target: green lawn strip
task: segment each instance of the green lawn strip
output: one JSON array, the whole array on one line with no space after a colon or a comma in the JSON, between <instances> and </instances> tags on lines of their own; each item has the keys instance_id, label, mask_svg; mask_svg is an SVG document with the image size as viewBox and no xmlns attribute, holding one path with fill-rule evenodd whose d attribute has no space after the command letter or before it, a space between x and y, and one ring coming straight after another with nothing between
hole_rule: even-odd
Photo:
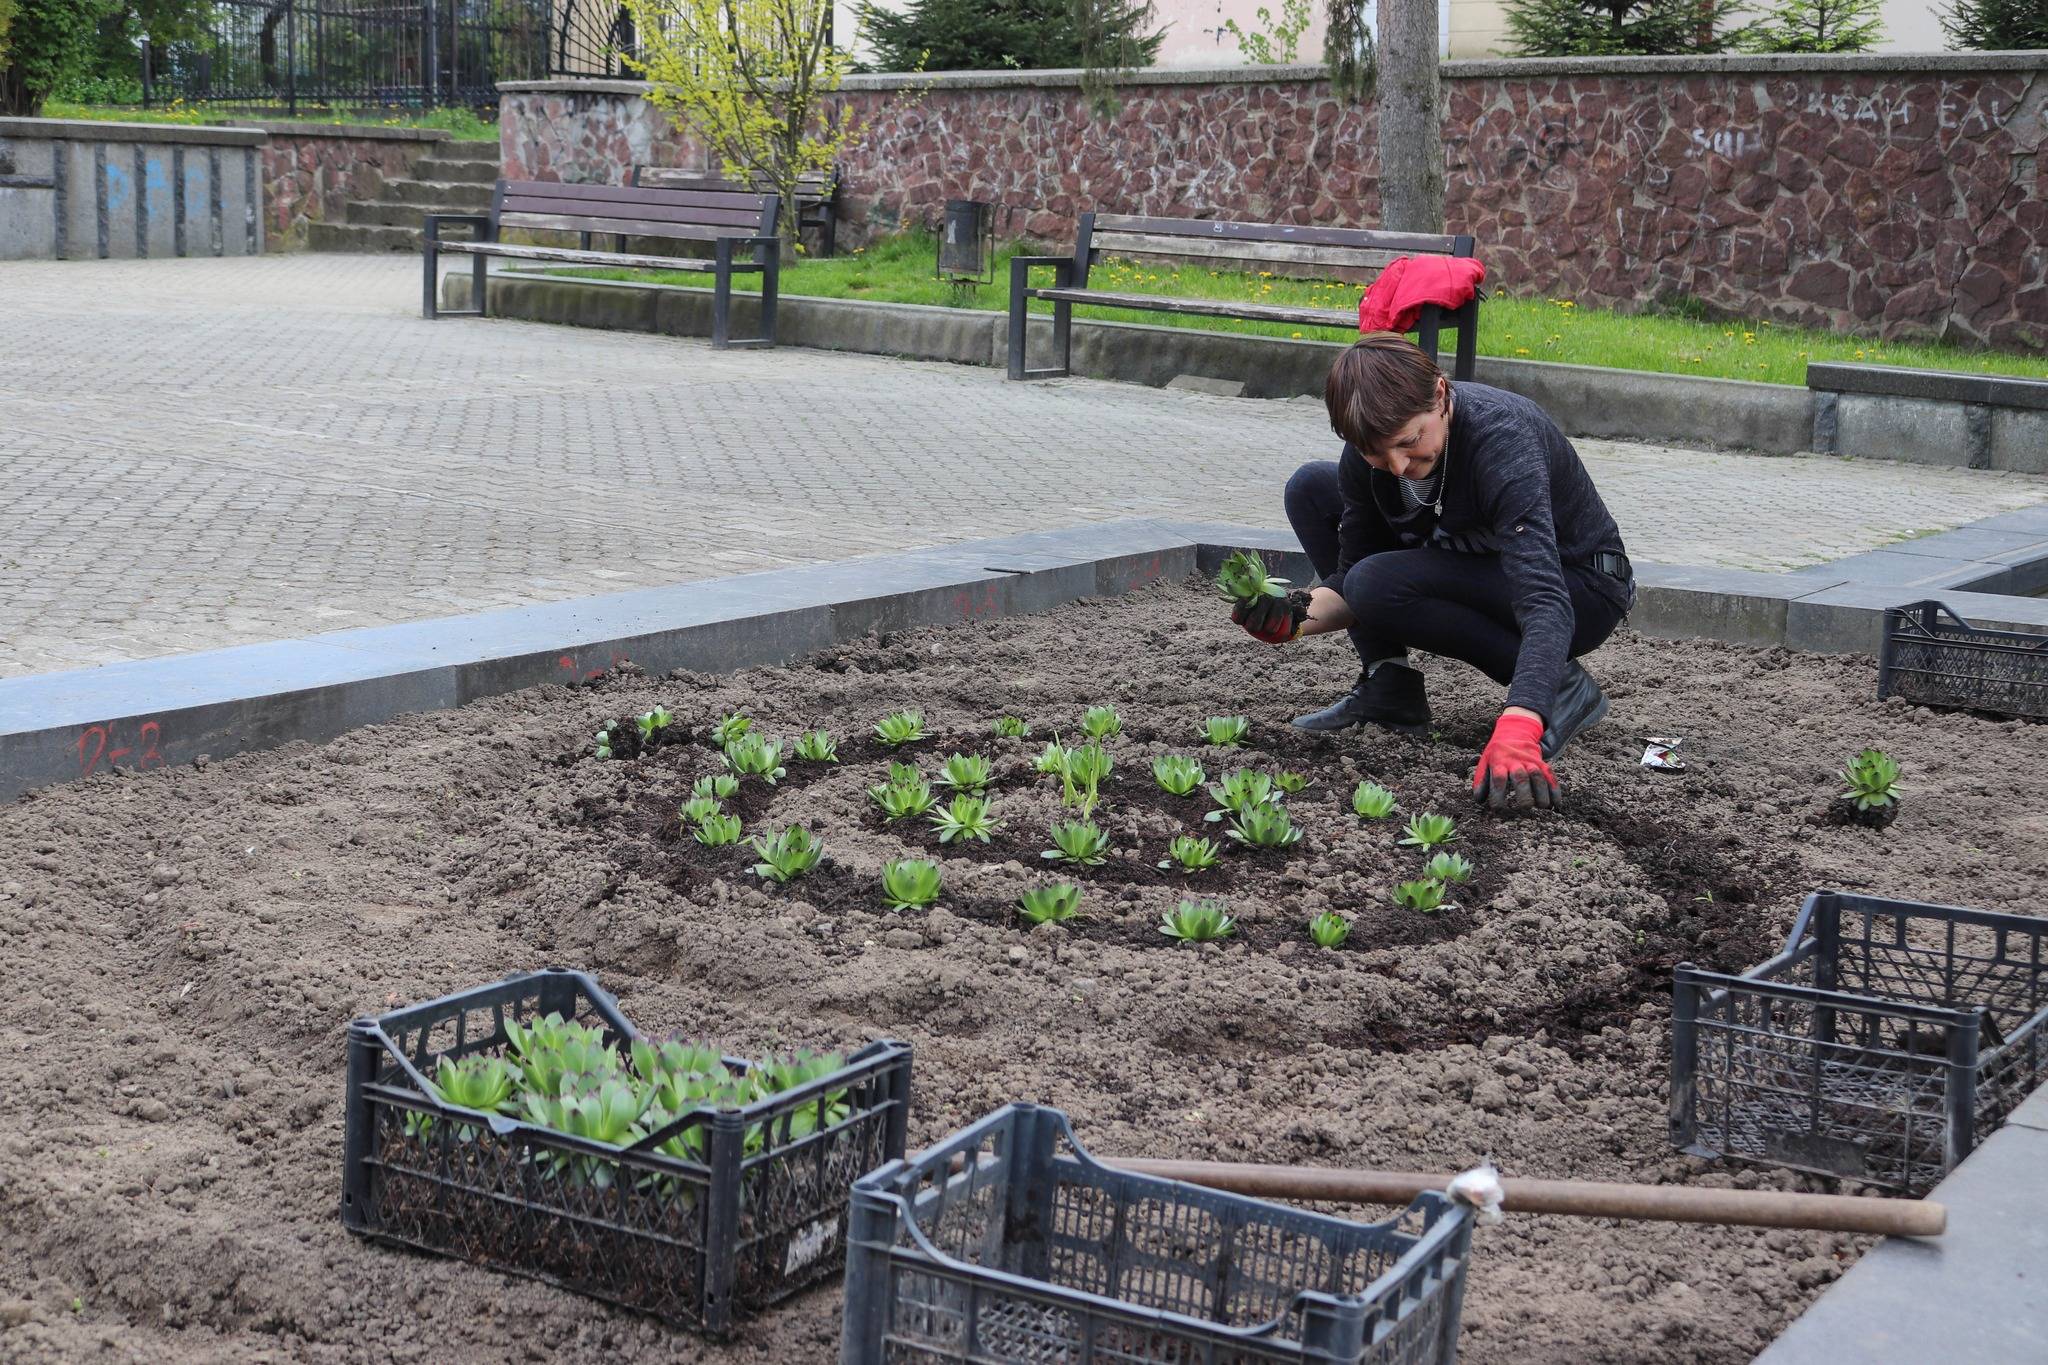
<instances>
[{"instance_id":1,"label":"green lawn strip","mask_svg":"<svg viewBox=\"0 0 2048 1365\"><path fill-rule=\"evenodd\" d=\"M1666 315L1626 315L1580 307L1569 299L1519 298L1494 294L1481 303L1480 354L1633 370L1737 378L1804 387L1808 361L1846 361L2048 378L2048 358L1941 345L1881 341L1756 321L1703 321ZM861 299L1001 311L1007 308L1010 247L999 249L995 283L962 293L933 276L934 244L930 235L912 233L879 239L863 250L831 259L805 258L783 265L781 288L785 295ZM1348 284L1113 261L1091 271L1091 286L1162 295L1257 301L1356 311L1360 288ZM1083 306L1075 316L1235 333L1342 342L1355 336L1355 328L1317 328ZM707 277L696 272L650 272L605 268L557 268L547 274L703 286ZM753 289L752 277L737 277L736 289ZM1051 271L1034 272L1034 281L1050 285Z\"/></svg>"},{"instance_id":2,"label":"green lawn strip","mask_svg":"<svg viewBox=\"0 0 2048 1365\"><path fill-rule=\"evenodd\" d=\"M422 111L381 108L321 107L289 113L280 109L227 109L210 106L191 106L179 102L159 107L75 104L51 99L44 105L44 118L207 126L221 126L225 120L308 123L339 126L396 127L435 129L449 132L456 140L497 141L497 125L466 108L445 108Z\"/></svg>"}]
</instances>

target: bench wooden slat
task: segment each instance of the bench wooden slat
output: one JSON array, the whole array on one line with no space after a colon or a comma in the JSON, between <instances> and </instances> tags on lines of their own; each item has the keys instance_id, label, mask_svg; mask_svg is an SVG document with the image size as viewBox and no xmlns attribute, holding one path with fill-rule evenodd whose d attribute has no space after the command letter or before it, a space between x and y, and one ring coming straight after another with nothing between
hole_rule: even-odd
<instances>
[{"instance_id":1,"label":"bench wooden slat","mask_svg":"<svg viewBox=\"0 0 2048 1365\"><path fill-rule=\"evenodd\" d=\"M635 168L634 181L635 185L681 191L762 193L774 190L772 185L754 185L703 172L694 172L670 168L643 166ZM822 200L830 196L834 178L825 173L807 172L798 178L798 196L800 201Z\"/></svg>"},{"instance_id":2,"label":"bench wooden slat","mask_svg":"<svg viewBox=\"0 0 2048 1365\"><path fill-rule=\"evenodd\" d=\"M661 189L644 189L632 187L558 182L502 182L505 198L568 199L619 202L634 205L663 204L710 207L761 213L765 193L743 190L724 191Z\"/></svg>"},{"instance_id":3,"label":"bench wooden slat","mask_svg":"<svg viewBox=\"0 0 2048 1365\"><path fill-rule=\"evenodd\" d=\"M1026 295L1034 298L1103 307L1122 307L1181 314L1217 316L1248 320L1357 329L1356 310L1332 310L1187 297L1158 296L1089 289L1048 287L1026 289Z\"/></svg>"},{"instance_id":4,"label":"bench wooden slat","mask_svg":"<svg viewBox=\"0 0 2048 1365\"><path fill-rule=\"evenodd\" d=\"M736 230L730 225L685 224L565 215L525 213L500 215L499 228L596 233L684 240L714 241L723 238L756 235L750 231Z\"/></svg>"},{"instance_id":5,"label":"bench wooden slat","mask_svg":"<svg viewBox=\"0 0 2048 1365\"><path fill-rule=\"evenodd\" d=\"M1164 236L1190 236L1236 242L1288 242L1330 246L1345 246L1403 253L1456 254L1461 242L1470 240L1453 234L1422 234L1333 227L1269 224L1223 220L1176 219L1144 216L1099 214L1094 217L1095 232L1131 232Z\"/></svg>"},{"instance_id":6,"label":"bench wooden slat","mask_svg":"<svg viewBox=\"0 0 2048 1365\"><path fill-rule=\"evenodd\" d=\"M631 205L615 202L568 199L530 199L508 195L499 206L501 217L519 214L539 214L642 223L678 223L702 226L730 226L737 229L758 231L764 215L758 208L744 211L715 208L657 205Z\"/></svg>"},{"instance_id":7,"label":"bench wooden slat","mask_svg":"<svg viewBox=\"0 0 2048 1365\"><path fill-rule=\"evenodd\" d=\"M662 270L712 271L715 264L712 260L520 245L460 240L444 240L438 245L442 254L464 254L601 266ZM735 270L753 268L752 261L742 256L734 261Z\"/></svg>"},{"instance_id":8,"label":"bench wooden slat","mask_svg":"<svg viewBox=\"0 0 2048 1365\"><path fill-rule=\"evenodd\" d=\"M1208 260L1369 271L1379 271L1403 253L1384 250L1301 243L1202 238L1106 231L1098 227L1092 238L1092 263L1109 256L1162 256Z\"/></svg>"}]
</instances>

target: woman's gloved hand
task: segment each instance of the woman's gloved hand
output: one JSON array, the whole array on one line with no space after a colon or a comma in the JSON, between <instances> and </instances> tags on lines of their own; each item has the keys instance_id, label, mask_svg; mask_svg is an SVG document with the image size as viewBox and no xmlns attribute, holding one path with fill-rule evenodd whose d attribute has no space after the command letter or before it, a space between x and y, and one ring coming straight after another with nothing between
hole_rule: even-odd
<instances>
[{"instance_id":1,"label":"woman's gloved hand","mask_svg":"<svg viewBox=\"0 0 2048 1365\"><path fill-rule=\"evenodd\" d=\"M1293 641L1300 633L1302 613L1298 612L1290 596L1266 596L1250 606L1233 607L1232 620L1255 638L1270 644L1283 644Z\"/></svg>"},{"instance_id":2,"label":"woman's gloved hand","mask_svg":"<svg viewBox=\"0 0 2048 1365\"><path fill-rule=\"evenodd\" d=\"M1512 712L1502 715L1480 757L1473 778L1473 798L1481 804L1504 810L1521 800L1533 808L1555 808L1561 800L1556 779L1541 753L1542 720L1532 715Z\"/></svg>"},{"instance_id":3,"label":"woman's gloved hand","mask_svg":"<svg viewBox=\"0 0 2048 1365\"><path fill-rule=\"evenodd\" d=\"M1300 634L1300 623L1309 620L1309 593L1296 589L1283 598L1261 598L1249 606L1233 606L1230 617L1256 641L1265 641L1270 645L1284 645Z\"/></svg>"}]
</instances>

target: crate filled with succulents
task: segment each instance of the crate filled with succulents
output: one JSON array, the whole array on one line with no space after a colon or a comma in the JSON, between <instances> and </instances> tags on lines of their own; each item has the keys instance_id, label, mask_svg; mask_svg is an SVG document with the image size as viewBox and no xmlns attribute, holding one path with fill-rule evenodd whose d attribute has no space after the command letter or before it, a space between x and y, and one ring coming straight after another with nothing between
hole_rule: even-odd
<instances>
[{"instance_id":1,"label":"crate filled with succulents","mask_svg":"<svg viewBox=\"0 0 2048 1365\"><path fill-rule=\"evenodd\" d=\"M595 980L581 973L551 970L523 974L355 1023L350 1030L343 1188L343 1221L352 1231L547 1281L718 1335L742 1316L834 1274L843 1263L845 1210L853 1180L904 1151L911 1063L907 1046L878 1041L848 1055L797 1050L736 1059L701 1041L643 1037Z\"/></svg>"}]
</instances>

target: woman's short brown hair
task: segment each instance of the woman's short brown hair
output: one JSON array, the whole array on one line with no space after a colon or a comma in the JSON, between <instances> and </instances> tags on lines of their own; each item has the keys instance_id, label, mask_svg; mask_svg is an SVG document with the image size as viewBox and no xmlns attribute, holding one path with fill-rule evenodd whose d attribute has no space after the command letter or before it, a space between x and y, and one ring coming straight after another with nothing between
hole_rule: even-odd
<instances>
[{"instance_id":1,"label":"woman's short brown hair","mask_svg":"<svg viewBox=\"0 0 2048 1365\"><path fill-rule=\"evenodd\" d=\"M1378 453L1396 433L1416 417L1433 409L1437 403L1437 382L1443 375L1433 360L1405 336L1390 332L1366 333L1335 360L1326 379L1326 403L1332 430L1364 453Z\"/></svg>"}]
</instances>

